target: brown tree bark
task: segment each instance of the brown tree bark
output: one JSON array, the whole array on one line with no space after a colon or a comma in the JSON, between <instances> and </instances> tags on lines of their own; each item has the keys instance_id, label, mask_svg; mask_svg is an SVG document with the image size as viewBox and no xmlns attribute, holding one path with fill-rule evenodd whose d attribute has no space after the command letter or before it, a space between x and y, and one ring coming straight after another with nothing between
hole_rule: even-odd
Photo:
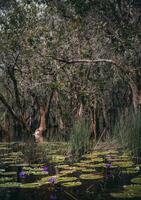
<instances>
[{"instance_id":1,"label":"brown tree bark","mask_svg":"<svg viewBox=\"0 0 141 200\"><path fill-rule=\"evenodd\" d=\"M47 107L40 106L39 111L40 119L39 128L35 130L34 137L35 135L35 140L38 142L42 142L43 140L43 135L46 130L46 121Z\"/></svg>"}]
</instances>

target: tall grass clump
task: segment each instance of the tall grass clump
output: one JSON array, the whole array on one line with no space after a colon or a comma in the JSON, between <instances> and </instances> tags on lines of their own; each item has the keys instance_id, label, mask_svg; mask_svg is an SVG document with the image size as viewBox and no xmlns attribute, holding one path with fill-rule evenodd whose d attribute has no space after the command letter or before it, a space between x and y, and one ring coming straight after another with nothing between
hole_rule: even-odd
<instances>
[{"instance_id":1,"label":"tall grass clump","mask_svg":"<svg viewBox=\"0 0 141 200\"><path fill-rule=\"evenodd\" d=\"M70 149L72 154L76 156L79 156L85 153L89 150L90 150L91 145L90 140L90 126L88 122L83 118L78 121L74 122L71 135L70 138L70 142L69 140L70 145Z\"/></svg>"},{"instance_id":2,"label":"tall grass clump","mask_svg":"<svg viewBox=\"0 0 141 200\"><path fill-rule=\"evenodd\" d=\"M119 119L114 128L114 135L119 141L122 146L122 148L129 150L132 154L133 156L137 157L141 156L141 111L139 111L136 113L133 111L131 110L125 114L122 114Z\"/></svg>"}]
</instances>

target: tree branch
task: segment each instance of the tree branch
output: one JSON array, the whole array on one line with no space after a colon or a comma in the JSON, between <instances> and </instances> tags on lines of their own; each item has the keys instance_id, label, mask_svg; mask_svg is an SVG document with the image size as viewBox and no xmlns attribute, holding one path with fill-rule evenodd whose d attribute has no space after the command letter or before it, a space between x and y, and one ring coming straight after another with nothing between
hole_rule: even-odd
<instances>
[{"instance_id":1,"label":"tree branch","mask_svg":"<svg viewBox=\"0 0 141 200\"><path fill-rule=\"evenodd\" d=\"M53 58L53 59L58 61L61 62L68 64L83 63L89 63L87 64L92 63L96 63L103 62L110 63L116 65L118 64L113 60L109 59L98 59L94 60L86 59L70 60L68 60L61 58L57 58L53 56L49 56L47 57Z\"/></svg>"}]
</instances>

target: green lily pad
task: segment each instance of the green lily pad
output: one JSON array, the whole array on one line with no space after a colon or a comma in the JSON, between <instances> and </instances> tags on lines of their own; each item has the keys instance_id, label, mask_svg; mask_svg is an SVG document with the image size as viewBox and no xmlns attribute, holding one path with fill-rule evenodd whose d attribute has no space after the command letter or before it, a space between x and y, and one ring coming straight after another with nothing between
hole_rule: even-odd
<instances>
[{"instance_id":1,"label":"green lily pad","mask_svg":"<svg viewBox=\"0 0 141 200\"><path fill-rule=\"evenodd\" d=\"M70 182L62 183L61 186L68 187L77 187L81 185L82 183L78 181L72 181L74 182Z\"/></svg>"},{"instance_id":2,"label":"green lily pad","mask_svg":"<svg viewBox=\"0 0 141 200\"><path fill-rule=\"evenodd\" d=\"M19 188L21 184L22 183L14 182L6 182L8 183L4 183L0 184L0 188Z\"/></svg>"},{"instance_id":3,"label":"green lily pad","mask_svg":"<svg viewBox=\"0 0 141 200\"><path fill-rule=\"evenodd\" d=\"M75 177L58 177L57 180L58 183L63 182L67 182L76 181L78 179Z\"/></svg>"},{"instance_id":4,"label":"green lily pad","mask_svg":"<svg viewBox=\"0 0 141 200\"><path fill-rule=\"evenodd\" d=\"M52 160L50 160L54 163L60 163L64 162L65 158L65 156L59 155L53 155L52 158Z\"/></svg>"},{"instance_id":5,"label":"green lily pad","mask_svg":"<svg viewBox=\"0 0 141 200\"><path fill-rule=\"evenodd\" d=\"M131 161L125 162L126 161L122 162L112 162L113 167L114 166L117 166L122 168L126 168L131 167L135 164Z\"/></svg>"},{"instance_id":6,"label":"green lily pad","mask_svg":"<svg viewBox=\"0 0 141 200\"><path fill-rule=\"evenodd\" d=\"M82 167L93 168L95 165L94 164L82 163L75 163L76 166Z\"/></svg>"},{"instance_id":7,"label":"green lily pad","mask_svg":"<svg viewBox=\"0 0 141 200\"><path fill-rule=\"evenodd\" d=\"M122 170L122 173L125 174L135 174L139 172L139 170L135 168L127 168L124 170Z\"/></svg>"},{"instance_id":8,"label":"green lily pad","mask_svg":"<svg viewBox=\"0 0 141 200\"><path fill-rule=\"evenodd\" d=\"M12 164L8 166L13 167L24 167L22 168L27 167L30 165L26 163L20 163L18 164Z\"/></svg>"},{"instance_id":9,"label":"green lily pad","mask_svg":"<svg viewBox=\"0 0 141 200\"><path fill-rule=\"evenodd\" d=\"M96 171L95 169L89 169L85 168L81 170L83 173L92 173Z\"/></svg>"},{"instance_id":10,"label":"green lily pad","mask_svg":"<svg viewBox=\"0 0 141 200\"><path fill-rule=\"evenodd\" d=\"M109 194L114 198L116 198L120 199L121 198L125 199L128 198L126 199L132 198L136 198L141 197L141 191L135 191L137 192L129 191L125 191L117 193L113 193Z\"/></svg>"},{"instance_id":11,"label":"green lily pad","mask_svg":"<svg viewBox=\"0 0 141 200\"><path fill-rule=\"evenodd\" d=\"M71 174L75 172L75 170L63 170L59 172L59 174L64 175L66 175Z\"/></svg>"},{"instance_id":12,"label":"green lily pad","mask_svg":"<svg viewBox=\"0 0 141 200\"><path fill-rule=\"evenodd\" d=\"M129 185L125 185L123 186L125 190L129 190L134 192L135 191L141 191L141 185L137 184L133 184Z\"/></svg>"},{"instance_id":13,"label":"green lily pad","mask_svg":"<svg viewBox=\"0 0 141 200\"><path fill-rule=\"evenodd\" d=\"M55 166L55 168L60 169L66 169L66 168L71 166L68 165L57 165L59 166Z\"/></svg>"},{"instance_id":14,"label":"green lily pad","mask_svg":"<svg viewBox=\"0 0 141 200\"><path fill-rule=\"evenodd\" d=\"M100 174L82 174L81 176L80 174L80 179L87 180L99 180L103 178L104 176Z\"/></svg>"},{"instance_id":15,"label":"green lily pad","mask_svg":"<svg viewBox=\"0 0 141 200\"><path fill-rule=\"evenodd\" d=\"M17 172L1 172L0 175L3 176L12 176L17 175Z\"/></svg>"},{"instance_id":16,"label":"green lily pad","mask_svg":"<svg viewBox=\"0 0 141 200\"><path fill-rule=\"evenodd\" d=\"M57 182L57 178L60 176L56 175L54 176L48 176L41 179L40 182L44 183L42 182L46 183L50 183L49 180L49 179L53 178L55 181L56 182Z\"/></svg>"},{"instance_id":17,"label":"green lily pad","mask_svg":"<svg viewBox=\"0 0 141 200\"><path fill-rule=\"evenodd\" d=\"M46 166L46 163L35 163L37 164L32 164L32 167L41 167Z\"/></svg>"},{"instance_id":18,"label":"green lily pad","mask_svg":"<svg viewBox=\"0 0 141 200\"><path fill-rule=\"evenodd\" d=\"M40 171L35 171L31 170L33 171L26 171L26 174L29 175L38 175L36 176L44 175L48 175L48 172Z\"/></svg>"},{"instance_id":19,"label":"green lily pad","mask_svg":"<svg viewBox=\"0 0 141 200\"><path fill-rule=\"evenodd\" d=\"M1 177L0 179L0 183L2 183L9 182L13 180L13 178L9 177Z\"/></svg>"},{"instance_id":20,"label":"green lily pad","mask_svg":"<svg viewBox=\"0 0 141 200\"><path fill-rule=\"evenodd\" d=\"M132 183L141 184L141 177L137 177L132 179L131 180Z\"/></svg>"},{"instance_id":21,"label":"green lily pad","mask_svg":"<svg viewBox=\"0 0 141 200\"><path fill-rule=\"evenodd\" d=\"M31 188L37 188L41 186L42 185L38 182L33 182L35 183L28 183L22 184L21 183L20 188L28 188L26 189Z\"/></svg>"},{"instance_id":22,"label":"green lily pad","mask_svg":"<svg viewBox=\"0 0 141 200\"><path fill-rule=\"evenodd\" d=\"M105 163L97 163L99 164L94 164L94 166L92 167L99 168L105 167Z\"/></svg>"}]
</instances>

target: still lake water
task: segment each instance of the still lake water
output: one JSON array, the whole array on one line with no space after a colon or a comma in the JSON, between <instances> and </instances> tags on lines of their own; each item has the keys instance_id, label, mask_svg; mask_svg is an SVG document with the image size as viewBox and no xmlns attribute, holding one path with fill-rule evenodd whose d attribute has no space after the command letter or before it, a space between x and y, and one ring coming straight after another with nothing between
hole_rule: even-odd
<instances>
[{"instance_id":1,"label":"still lake water","mask_svg":"<svg viewBox=\"0 0 141 200\"><path fill-rule=\"evenodd\" d=\"M120 151L111 150L101 151L96 151L83 155L81 159L72 162L73 159L67 156L66 150L67 144L65 143L44 143L43 145L33 144L35 143L29 144L15 142L11 143L0 143L0 200L72 200L109 200L124 199L141 200L141 173L140 164L135 164L130 156Z\"/></svg>"}]
</instances>

